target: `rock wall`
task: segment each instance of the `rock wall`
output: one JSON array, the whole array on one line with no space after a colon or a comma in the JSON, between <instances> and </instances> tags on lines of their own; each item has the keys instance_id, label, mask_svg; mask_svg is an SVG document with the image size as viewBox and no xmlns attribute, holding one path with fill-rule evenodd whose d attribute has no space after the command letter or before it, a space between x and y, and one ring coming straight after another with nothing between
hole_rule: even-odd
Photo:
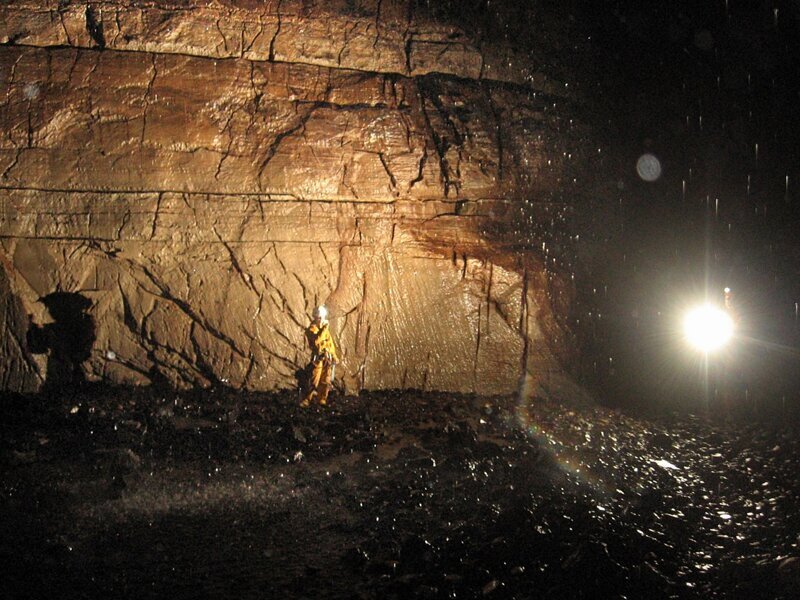
<instances>
[{"instance_id":1,"label":"rock wall","mask_svg":"<svg viewBox=\"0 0 800 600\"><path fill-rule=\"evenodd\" d=\"M45 378L45 356L32 357L23 340L30 321L41 324L53 318L40 299L58 290L89 297L96 333L91 357L83 366L89 379L140 385L163 379L178 387L220 384L259 391L293 386L307 355L302 334L314 305L326 303L345 361L337 372L347 389L414 388L504 394L559 373L571 344L562 323L571 297L570 285L553 260L519 248L520 206L536 226L548 226L565 208L547 201L563 184L568 153L563 150L564 90L501 45L471 40L465 31L417 10L415 3L385 1L328 3L201 0L142 2L9 2L0 7L0 77L7 92L0 106L0 308L3 312L0 381L5 389L31 391Z\"/></svg>"}]
</instances>

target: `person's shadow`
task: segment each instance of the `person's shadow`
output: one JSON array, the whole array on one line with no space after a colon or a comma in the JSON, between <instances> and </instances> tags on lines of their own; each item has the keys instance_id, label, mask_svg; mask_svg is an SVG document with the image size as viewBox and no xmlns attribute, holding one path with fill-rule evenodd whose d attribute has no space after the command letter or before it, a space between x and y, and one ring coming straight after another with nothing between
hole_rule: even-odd
<instances>
[{"instance_id":1,"label":"person's shadow","mask_svg":"<svg viewBox=\"0 0 800 600\"><path fill-rule=\"evenodd\" d=\"M40 299L47 308L54 322L41 326L34 323L31 319L27 337L28 349L35 354L49 354L46 378L44 385L44 390L57 390L66 387L80 386L86 382L81 364L89 358L96 338L94 319L86 312L92 305L91 300L80 294L67 292L54 292Z\"/></svg>"}]
</instances>

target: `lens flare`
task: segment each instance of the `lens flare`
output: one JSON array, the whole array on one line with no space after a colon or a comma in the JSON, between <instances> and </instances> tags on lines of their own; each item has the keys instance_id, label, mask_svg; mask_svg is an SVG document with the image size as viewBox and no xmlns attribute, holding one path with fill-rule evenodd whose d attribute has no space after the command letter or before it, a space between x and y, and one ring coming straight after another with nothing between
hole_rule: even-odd
<instances>
[{"instance_id":1,"label":"lens flare","mask_svg":"<svg viewBox=\"0 0 800 600\"><path fill-rule=\"evenodd\" d=\"M711 352L724 346L732 337L734 328L733 320L726 312L714 306L706 304L693 310L687 314L684 324L684 333L687 340L692 346L704 352Z\"/></svg>"},{"instance_id":2,"label":"lens flare","mask_svg":"<svg viewBox=\"0 0 800 600\"><path fill-rule=\"evenodd\" d=\"M640 156L636 164L636 169L638 174L641 179L647 182L655 182L660 178L662 171L661 163L657 157L652 154L647 153Z\"/></svg>"}]
</instances>

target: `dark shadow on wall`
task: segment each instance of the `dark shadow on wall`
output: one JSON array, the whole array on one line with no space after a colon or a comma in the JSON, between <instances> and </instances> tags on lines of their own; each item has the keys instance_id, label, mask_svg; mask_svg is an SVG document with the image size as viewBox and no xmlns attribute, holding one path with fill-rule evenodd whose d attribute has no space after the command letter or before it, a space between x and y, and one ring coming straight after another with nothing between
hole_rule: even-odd
<instances>
[{"instance_id":1,"label":"dark shadow on wall","mask_svg":"<svg viewBox=\"0 0 800 600\"><path fill-rule=\"evenodd\" d=\"M91 300L80 294L67 292L54 292L40 299L47 308L54 322L41 326L31 322L27 335L28 349L35 354L49 354L47 371L44 387L45 391L80 386L86 382L81 364L90 358L92 347L96 338L94 319L86 312L92 305Z\"/></svg>"}]
</instances>

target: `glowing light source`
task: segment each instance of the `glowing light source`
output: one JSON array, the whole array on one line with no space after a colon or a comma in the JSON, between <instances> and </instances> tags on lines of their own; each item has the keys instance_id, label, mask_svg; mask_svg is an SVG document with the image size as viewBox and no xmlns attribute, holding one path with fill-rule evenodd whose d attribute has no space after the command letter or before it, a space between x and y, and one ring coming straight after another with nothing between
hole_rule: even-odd
<instances>
[{"instance_id":1,"label":"glowing light source","mask_svg":"<svg viewBox=\"0 0 800 600\"><path fill-rule=\"evenodd\" d=\"M694 309L688 313L684 322L684 333L687 340L694 347L704 352L711 352L724 346L732 337L734 328L733 320L726 311L709 304Z\"/></svg>"}]
</instances>

